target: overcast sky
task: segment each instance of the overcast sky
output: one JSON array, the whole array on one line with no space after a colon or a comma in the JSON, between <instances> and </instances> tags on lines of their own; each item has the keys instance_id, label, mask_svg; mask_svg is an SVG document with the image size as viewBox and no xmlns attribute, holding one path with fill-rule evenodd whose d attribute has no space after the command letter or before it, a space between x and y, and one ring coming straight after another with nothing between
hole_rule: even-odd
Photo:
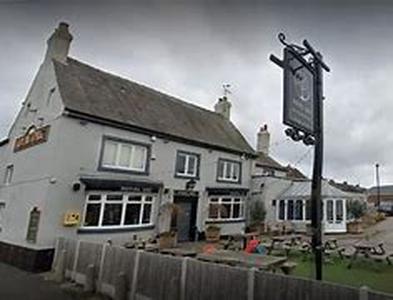
<instances>
[{"instance_id":1,"label":"overcast sky","mask_svg":"<svg viewBox=\"0 0 393 300\"><path fill-rule=\"evenodd\" d=\"M277 38L278 32L284 32L289 40L300 44L306 37L324 56L332 71L324 76L325 102L325 154L324 177L369 186L375 183L375 162L381 163L381 183L393 183L393 135L390 135L393 122L393 98L392 93L393 65L392 52L393 4L375 1L340 1L335 4L331 1L291 4L281 1L259 1L241 1L229 3L225 1L201 1L199 5L164 0L165 5L158 5L159 1L130 1L107 4L96 1L44 1L0 0L0 136L5 137L43 58L46 47L46 40L60 21L68 22L74 38L71 47L70 56L116 74L123 76L210 109L222 94L222 84L231 83L232 119L254 147L257 129L266 122L272 135L271 155L283 164L296 165L307 175L311 175L313 149L286 139L282 122L282 71L267 59L271 53L281 56L282 47Z\"/></svg>"}]
</instances>

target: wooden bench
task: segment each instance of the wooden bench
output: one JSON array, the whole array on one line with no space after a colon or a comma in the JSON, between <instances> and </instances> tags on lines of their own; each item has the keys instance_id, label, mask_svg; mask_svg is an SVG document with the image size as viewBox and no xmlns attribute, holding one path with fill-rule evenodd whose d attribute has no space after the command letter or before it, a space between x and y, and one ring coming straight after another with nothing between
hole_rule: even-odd
<instances>
[{"instance_id":1,"label":"wooden bench","mask_svg":"<svg viewBox=\"0 0 393 300\"><path fill-rule=\"evenodd\" d=\"M297 263L293 262L286 262L281 266L281 270L282 270L284 274L288 275L292 274L296 267L297 267Z\"/></svg>"}]
</instances>

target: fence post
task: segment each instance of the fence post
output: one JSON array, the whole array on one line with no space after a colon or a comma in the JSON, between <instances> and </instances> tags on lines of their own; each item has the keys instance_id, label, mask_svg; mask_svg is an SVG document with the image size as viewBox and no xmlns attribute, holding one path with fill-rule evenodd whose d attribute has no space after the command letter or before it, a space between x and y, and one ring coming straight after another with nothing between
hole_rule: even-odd
<instances>
[{"instance_id":1,"label":"fence post","mask_svg":"<svg viewBox=\"0 0 393 300\"><path fill-rule=\"evenodd\" d=\"M366 286L362 286L361 288L360 286L359 293L359 300L368 300L369 297L368 296L369 288Z\"/></svg>"},{"instance_id":2,"label":"fence post","mask_svg":"<svg viewBox=\"0 0 393 300\"><path fill-rule=\"evenodd\" d=\"M254 300L255 279L255 273L257 269L255 267L248 269L248 274L247 291L247 300Z\"/></svg>"},{"instance_id":3,"label":"fence post","mask_svg":"<svg viewBox=\"0 0 393 300\"><path fill-rule=\"evenodd\" d=\"M181 272L181 276L180 281L181 279L180 294L180 300L186 300L186 285L187 267L190 258L185 256L182 261Z\"/></svg>"},{"instance_id":4,"label":"fence post","mask_svg":"<svg viewBox=\"0 0 393 300\"><path fill-rule=\"evenodd\" d=\"M138 278L139 264L140 260L140 256L142 252L141 250L137 250L135 258L135 262L133 272L132 282L131 285L130 298L131 300L135 300L136 298L137 284Z\"/></svg>"},{"instance_id":5,"label":"fence post","mask_svg":"<svg viewBox=\"0 0 393 300\"><path fill-rule=\"evenodd\" d=\"M65 271L66 263L65 265L66 255L67 251L64 249L59 253L57 255L57 261L55 266L54 267L54 277L55 281L60 282L58 283L64 282L65 278Z\"/></svg>"},{"instance_id":6,"label":"fence post","mask_svg":"<svg viewBox=\"0 0 393 300\"><path fill-rule=\"evenodd\" d=\"M126 276L124 272L120 272L117 276L115 282L115 292L114 299L117 300L126 300L127 296L127 283Z\"/></svg>"},{"instance_id":7,"label":"fence post","mask_svg":"<svg viewBox=\"0 0 393 300\"><path fill-rule=\"evenodd\" d=\"M85 277L84 291L87 292L94 292L95 288L94 283L95 285L95 268L94 264L89 264L87 267Z\"/></svg>"},{"instance_id":8,"label":"fence post","mask_svg":"<svg viewBox=\"0 0 393 300\"><path fill-rule=\"evenodd\" d=\"M101 291L102 281L103 271L105 259L106 252L109 245L110 244L104 243L102 249L101 255L98 272L97 290L100 291Z\"/></svg>"},{"instance_id":9,"label":"fence post","mask_svg":"<svg viewBox=\"0 0 393 300\"><path fill-rule=\"evenodd\" d=\"M78 261L80 246L81 241L79 240L77 240L77 242L75 250L73 266L71 277L73 281L74 280L75 282L76 276L76 270Z\"/></svg>"}]
</instances>

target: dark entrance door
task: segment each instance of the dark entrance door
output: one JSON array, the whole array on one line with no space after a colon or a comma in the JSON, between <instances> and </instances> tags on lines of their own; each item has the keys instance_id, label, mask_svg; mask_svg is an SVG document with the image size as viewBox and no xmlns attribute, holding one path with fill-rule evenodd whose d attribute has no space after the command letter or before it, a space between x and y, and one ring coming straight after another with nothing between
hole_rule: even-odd
<instances>
[{"instance_id":1,"label":"dark entrance door","mask_svg":"<svg viewBox=\"0 0 393 300\"><path fill-rule=\"evenodd\" d=\"M198 198L191 196L175 196L174 201L179 208L174 221L178 234L178 241L192 241L195 239L196 229L196 224L197 208Z\"/></svg>"}]
</instances>

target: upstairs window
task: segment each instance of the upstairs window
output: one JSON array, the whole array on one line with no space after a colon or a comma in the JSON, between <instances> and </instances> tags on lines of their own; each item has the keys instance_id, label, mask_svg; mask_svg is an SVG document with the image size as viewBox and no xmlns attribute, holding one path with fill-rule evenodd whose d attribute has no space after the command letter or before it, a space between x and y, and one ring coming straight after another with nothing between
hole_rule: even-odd
<instances>
[{"instance_id":1,"label":"upstairs window","mask_svg":"<svg viewBox=\"0 0 393 300\"><path fill-rule=\"evenodd\" d=\"M106 138L105 137L103 145L103 151L101 163L101 168L107 169L111 169L127 171L141 173L147 173L148 146L142 144L124 141L119 141L114 139Z\"/></svg>"},{"instance_id":2,"label":"upstairs window","mask_svg":"<svg viewBox=\"0 0 393 300\"><path fill-rule=\"evenodd\" d=\"M8 165L6 168L4 176L4 181L3 181L5 185L9 185L12 181L13 174L14 170L14 166L12 165Z\"/></svg>"},{"instance_id":3,"label":"upstairs window","mask_svg":"<svg viewBox=\"0 0 393 300\"><path fill-rule=\"evenodd\" d=\"M200 155L193 153L186 152L182 151L178 151L177 153L176 164L176 168L175 175L178 177L184 177L195 178L199 176L199 165Z\"/></svg>"},{"instance_id":4,"label":"upstairs window","mask_svg":"<svg viewBox=\"0 0 393 300\"><path fill-rule=\"evenodd\" d=\"M241 168L241 163L236 161L227 160L223 159L219 159L218 164L218 169L217 180L220 181L239 183L240 183L241 176L240 172Z\"/></svg>"}]
</instances>

